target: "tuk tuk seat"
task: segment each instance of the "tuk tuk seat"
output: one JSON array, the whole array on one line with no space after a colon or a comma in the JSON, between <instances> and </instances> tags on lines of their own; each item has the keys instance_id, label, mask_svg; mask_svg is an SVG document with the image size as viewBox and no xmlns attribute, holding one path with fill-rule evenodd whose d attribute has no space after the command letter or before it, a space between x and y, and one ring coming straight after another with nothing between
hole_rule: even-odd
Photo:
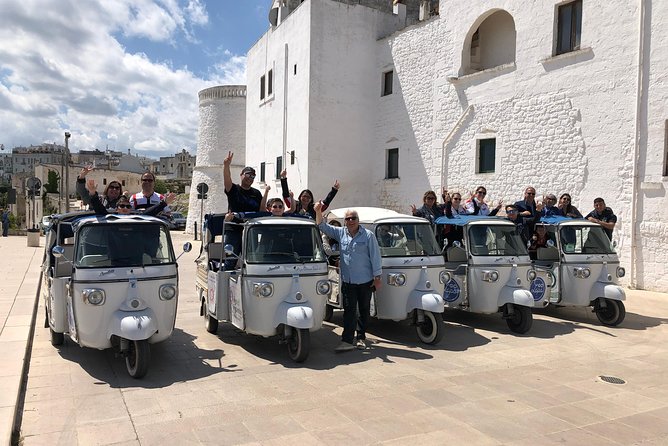
<instances>
[{"instance_id":1,"label":"tuk tuk seat","mask_svg":"<svg viewBox=\"0 0 668 446\"><path fill-rule=\"evenodd\" d=\"M448 262L467 262L467 257L466 252L464 248L455 246L452 246L447 249L446 253Z\"/></svg>"},{"instance_id":2,"label":"tuk tuk seat","mask_svg":"<svg viewBox=\"0 0 668 446\"><path fill-rule=\"evenodd\" d=\"M559 260L559 252L557 247L539 247L537 250L537 260L548 261L555 261Z\"/></svg>"}]
</instances>

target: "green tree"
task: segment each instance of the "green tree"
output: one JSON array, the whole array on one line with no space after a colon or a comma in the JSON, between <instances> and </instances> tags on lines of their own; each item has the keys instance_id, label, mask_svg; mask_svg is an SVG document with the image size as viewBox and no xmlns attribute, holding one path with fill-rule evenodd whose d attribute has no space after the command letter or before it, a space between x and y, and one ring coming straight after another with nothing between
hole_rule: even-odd
<instances>
[{"instance_id":1,"label":"green tree","mask_svg":"<svg viewBox=\"0 0 668 446\"><path fill-rule=\"evenodd\" d=\"M167 186L163 180L156 179L155 182L154 188L155 192L162 194L164 194L168 192Z\"/></svg>"},{"instance_id":2,"label":"green tree","mask_svg":"<svg viewBox=\"0 0 668 446\"><path fill-rule=\"evenodd\" d=\"M49 170L48 174L47 183L43 186L46 193L59 193L60 176L58 172L51 170Z\"/></svg>"}]
</instances>

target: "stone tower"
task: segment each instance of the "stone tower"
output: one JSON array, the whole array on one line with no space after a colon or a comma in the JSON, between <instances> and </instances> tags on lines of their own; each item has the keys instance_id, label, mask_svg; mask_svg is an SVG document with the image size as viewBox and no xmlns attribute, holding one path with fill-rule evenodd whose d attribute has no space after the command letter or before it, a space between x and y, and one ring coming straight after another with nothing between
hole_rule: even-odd
<instances>
[{"instance_id":1,"label":"stone tower","mask_svg":"<svg viewBox=\"0 0 668 446\"><path fill-rule=\"evenodd\" d=\"M193 234L195 221L201 231L201 216L210 213L218 213L227 211L227 202L223 182L223 161L229 150L234 153L232 165L232 180L238 183L238 176L245 162L246 85L230 85L207 88L199 92L199 128L196 165L193 171L186 231ZM199 183L206 183L208 187L208 198L203 201L197 198L198 193L196 188Z\"/></svg>"}]
</instances>

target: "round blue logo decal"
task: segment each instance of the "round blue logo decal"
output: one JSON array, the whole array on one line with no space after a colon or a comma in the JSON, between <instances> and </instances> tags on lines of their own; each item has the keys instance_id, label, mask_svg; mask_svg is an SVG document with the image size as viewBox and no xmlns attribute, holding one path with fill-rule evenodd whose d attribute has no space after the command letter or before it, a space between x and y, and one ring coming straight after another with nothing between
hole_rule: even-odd
<instances>
[{"instance_id":1,"label":"round blue logo decal","mask_svg":"<svg viewBox=\"0 0 668 446\"><path fill-rule=\"evenodd\" d=\"M443 297L446 302L453 302L459 299L461 290L458 284L454 279L450 279L445 285L445 288Z\"/></svg>"},{"instance_id":2,"label":"round blue logo decal","mask_svg":"<svg viewBox=\"0 0 668 446\"><path fill-rule=\"evenodd\" d=\"M544 280L540 277L536 277L531 283L530 287L530 291L533 297L534 301L539 301L544 297L546 289L546 285Z\"/></svg>"}]
</instances>

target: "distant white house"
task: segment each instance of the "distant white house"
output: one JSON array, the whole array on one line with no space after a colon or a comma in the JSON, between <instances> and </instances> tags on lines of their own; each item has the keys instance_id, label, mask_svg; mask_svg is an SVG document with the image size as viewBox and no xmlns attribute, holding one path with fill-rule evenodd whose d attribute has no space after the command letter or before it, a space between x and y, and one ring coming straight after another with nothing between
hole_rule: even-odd
<instances>
[{"instance_id":1,"label":"distant white house","mask_svg":"<svg viewBox=\"0 0 668 446\"><path fill-rule=\"evenodd\" d=\"M409 213L410 203L420 204L424 190L446 188L467 194L480 184L489 190L488 200L513 202L522 198L525 186L534 186L540 194L569 192L583 214L592 210L594 197L602 196L619 218L614 235L630 286L668 292L668 200L665 192L668 181L668 84L668 53L664 48L668 35L668 2L591 1L459 0L389 2L382 0L275 0L270 29L248 50L246 103L229 108L218 99L217 120L212 118L200 99L200 139L197 158L222 160L224 150L245 151L245 163L258 169L257 183L277 189L276 174L285 167L293 191L309 187L318 198L324 197L335 178L343 184L333 206L374 205ZM245 147L231 146L226 135L244 112ZM225 209L225 195L209 195L211 208ZM213 126L225 121L228 129L213 136Z\"/></svg>"}]
</instances>

